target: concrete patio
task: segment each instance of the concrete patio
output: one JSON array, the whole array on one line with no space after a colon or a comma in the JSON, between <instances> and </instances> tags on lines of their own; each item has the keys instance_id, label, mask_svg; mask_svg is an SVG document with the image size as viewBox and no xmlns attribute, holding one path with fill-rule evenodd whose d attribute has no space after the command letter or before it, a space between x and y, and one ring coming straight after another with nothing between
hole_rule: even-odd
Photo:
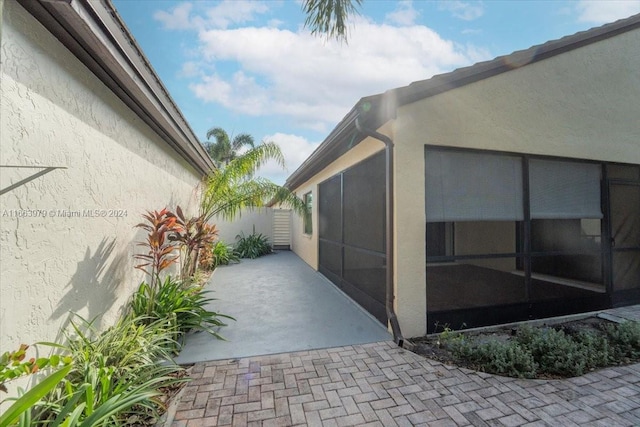
<instances>
[{"instance_id":1,"label":"concrete patio","mask_svg":"<svg viewBox=\"0 0 640 427\"><path fill-rule=\"evenodd\" d=\"M206 289L214 291L211 296L218 299L209 305L212 310L232 316L237 320L227 322L228 326L221 328L220 333L228 341L220 341L205 333L198 333L187 336L184 348L176 361L183 364L223 359L229 359L294 351L317 349L383 341L391 338L384 326L340 291L323 276L311 268L292 252L283 251L253 260L244 259L238 264L219 267L209 281Z\"/></svg>"}]
</instances>

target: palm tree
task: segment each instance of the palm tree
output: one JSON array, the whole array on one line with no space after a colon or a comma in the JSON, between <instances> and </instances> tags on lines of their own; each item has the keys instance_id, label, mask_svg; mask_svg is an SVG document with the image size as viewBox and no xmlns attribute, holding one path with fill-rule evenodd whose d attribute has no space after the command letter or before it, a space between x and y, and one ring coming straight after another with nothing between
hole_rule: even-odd
<instances>
[{"instance_id":1,"label":"palm tree","mask_svg":"<svg viewBox=\"0 0 640 427\"><path fill-rule=\"evenodd\" d=\"M209 155L218 167L225 165L238 156L238 152L243 146L254 147L254 139L250 134L242 133L236 136L231 140L227 132L220 127L210 128L206 135L208 141L212 137L214 137L216 142L206 141L205 147Z\"/></svg>"},{"instance_id":2,"label":"palm tree","mask_svg":"<svg viewBox=\"0 0 640 427\"><path fill-rule=\"evenodd\" d=\"M264 178L255 176L256 171L268 160L274 160L284 169L284 157L278 145L272 142L266 142L258 145L228 161L224 167L213 170L205 180L201 203L201 213L207 222L215 216L220 216L227 220L233 220L238 216L243 208L262 207L271 204L281 203L288 206L301 215L306 215L307 211L305 203L293 193L286 188L278 185Z\"/></svg>"},{"instance_id":3,"label":"palm tree","mask_svg":"<svg viewBox=\"0 0 640 427\"><path fill-rule=\"evenodd\" d=\"M329 38L333 38L347 42L347 21L350 16L359 12L357 8L361 5L363 0L304 0L302 5L303 11L306 15L305 26L311 28L311 34L324 34Z\"/></svg>"}]
</instances>

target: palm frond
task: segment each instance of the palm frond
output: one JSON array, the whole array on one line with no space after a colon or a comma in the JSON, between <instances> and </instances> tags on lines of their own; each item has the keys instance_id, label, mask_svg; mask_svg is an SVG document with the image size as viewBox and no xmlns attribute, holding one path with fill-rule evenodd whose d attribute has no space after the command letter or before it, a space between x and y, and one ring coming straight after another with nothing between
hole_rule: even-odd
<instances>
[{"instance_id":1,"label":"palm frond","mask_svg":"<svg viewBox=\"0 0 640 427\"><path fill-rule=\"evenodd\" d=\"M206 180L203 191L201 203L201 212L208 221L217 214L230 221L239 215L244 208L262 207L271 201L289 206L296 212L302 214L306 214L306 207L303 201L288 190L266 179L254 176L257 170L265 163L270 160L275 160L280 166L284 167L284 157L278 145L272 142L268 142L259 145L228 163L225 168L213 171Z\"/></svg>"},{"instance_id":2,"label":"palm frond","mask_svg":"<svg viewBox=\"0 0 640 427\"><path fill-rule=\"evenodd\" d=\"M231 145L232 151L236 152L244 146L247 146L253 148L255 147L255 142L253 136L246 133L242 133L233 138Z\"/></svg>"},{"instance_id":3,"label":"palm frond","mask_svg":"<svg viewBox=\"0 0 640 427\"><path fill-rule=\"evenodd\" d=\"M228 143L229 141L229 137L227 133L223 128L219 127L215 127L208 130L206 136L207 139L210 139L211 137L215 137L217 143L222 144L226 142Z\"/></svg>"},{"instance_id":4,"label":"palm frond","mask_svg":"<svg viewBox=\"0 0 640 427\"><path fill-rule=\"evenodd\" d=\"M356 9L361 5L362 0L304 0L302 5L303 11L306 15L305 26L311 29L311 34L321 34L325 35L329 38L334 38L340 41L347 41L347 22L349 17L360 12Z\"/></svg>"}]
</instances>

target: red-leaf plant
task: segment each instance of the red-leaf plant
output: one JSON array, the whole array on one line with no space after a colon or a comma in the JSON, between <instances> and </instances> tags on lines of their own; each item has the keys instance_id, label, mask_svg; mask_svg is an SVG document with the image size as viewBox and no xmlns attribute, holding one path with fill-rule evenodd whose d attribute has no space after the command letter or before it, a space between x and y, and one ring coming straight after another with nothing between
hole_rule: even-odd
<instances>
[{"instance_id":1,"label":"red-leaf plant","mask_svg":"<svg viewBox=\"0 0 640 427\"><path fill-rule=\"evenodd\" d=\"M166 209L159 211L148 211L147 214L142 215L147 221L147 223L140 223L135 226L141 228L148 232L146 242L137 243L140 246L145 246L150 250L145 254L134 254L135 258L144 261L134 267L144 271L149 275L151 291L155 294L160 282L159 275L161 271L165 269L178 260L179 255L172 255L177 246L176 242L172 241L167 238L168 233L175 231L177 226L177 220L176 215Z\"/></svg>"},{"instance_id":2,"label":"red-leaf plant","mask_svg":"<svg viewBox=\"0 0 640 427\"><path fill-rule=\"evenodd\" d=\"M181 277L183 281L194 276L198 263L199 255L201 250L207 247L217 239L218 231L215 226L207 223L204 215L187 219L184 214L181 208L177 205L176 210L176 224L169 236L169 241L178 242L181 247L181 253L183 257L181 264Z\"/></svg>"}]
</instances>

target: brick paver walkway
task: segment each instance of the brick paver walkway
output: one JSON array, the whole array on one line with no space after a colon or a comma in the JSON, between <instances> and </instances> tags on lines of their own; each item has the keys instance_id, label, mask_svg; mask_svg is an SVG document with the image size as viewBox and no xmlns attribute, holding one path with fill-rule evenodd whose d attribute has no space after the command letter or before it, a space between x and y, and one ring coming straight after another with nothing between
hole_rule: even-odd
<instances>
[{"instance_id":1,"label":"brick paver walkway","mask_svg":"<svg viewBox=\"0 0 640 427\"><path fill-rule=\"evenodd\" d=\"M308 425L336 426L359 425L384 426L521 426L621 426L640 425L640 364L606 369L568 380L521 380L491 375L454 367L421 357L386 342L195 364L190 375L194 380L184 389L172 426L256 425L273 426Z\"/></svg>"}]
</instances>

